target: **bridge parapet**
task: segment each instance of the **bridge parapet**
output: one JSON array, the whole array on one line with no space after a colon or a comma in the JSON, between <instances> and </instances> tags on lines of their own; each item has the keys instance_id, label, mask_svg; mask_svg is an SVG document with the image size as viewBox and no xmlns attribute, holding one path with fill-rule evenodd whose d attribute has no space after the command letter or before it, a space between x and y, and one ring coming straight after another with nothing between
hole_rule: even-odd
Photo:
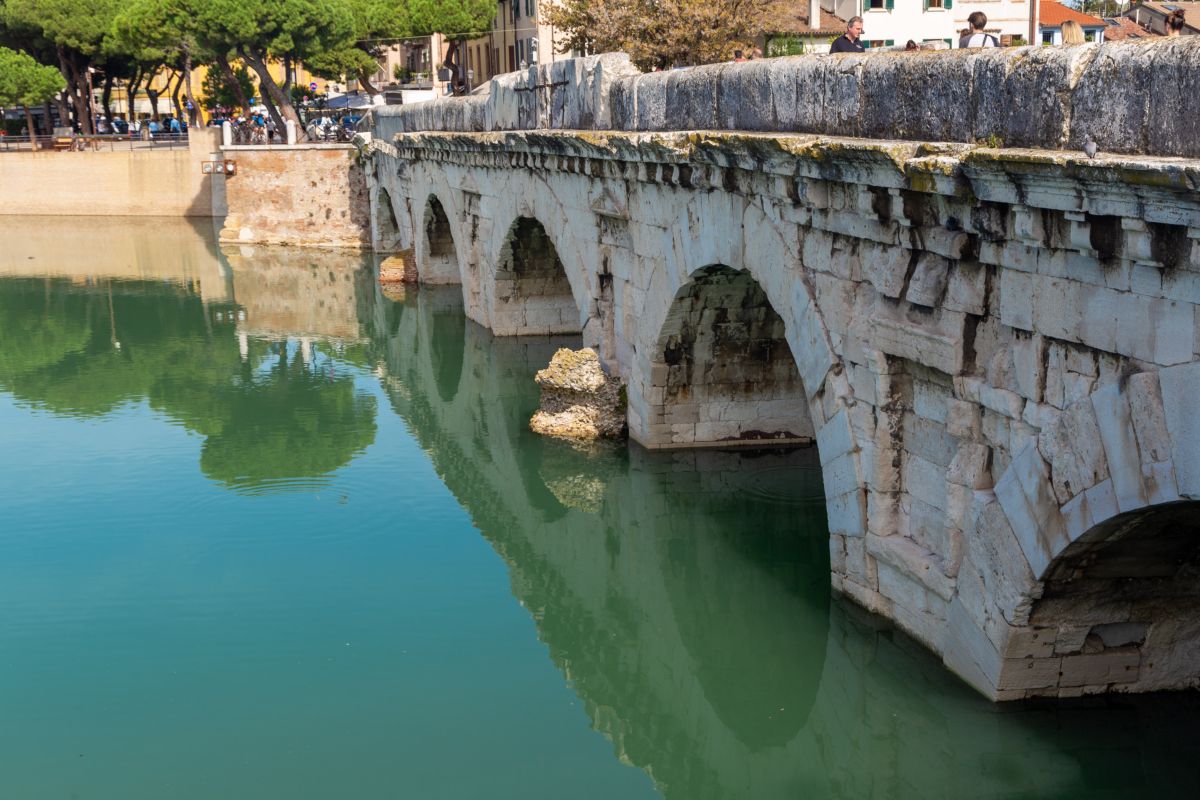
<instances>
[{"instance_id":1,"label":"bridge parapet","mask_svg":"<svg viewBox=\"0 0 1200 800\"><path fill-rule=\"evenodd\" d=\"M726 130L808 133L869 138L972 143L1055 150L1080 149L1090 137L1106 152L1168 156L1200 156L1200 137L1196 137L1192 121L1200 117L1200 92L1196 92L1196 75L1200 73L1200 39L1177 37L1154 42L1119 42L1048 48L1039 47L787 57L640 74L623 54L608 54L541 65L492 79L481 94L377 110L376 132L387 140L396 133L429 130L468 132L547 129L639 131Z\"/></svg>"}]
</instances>

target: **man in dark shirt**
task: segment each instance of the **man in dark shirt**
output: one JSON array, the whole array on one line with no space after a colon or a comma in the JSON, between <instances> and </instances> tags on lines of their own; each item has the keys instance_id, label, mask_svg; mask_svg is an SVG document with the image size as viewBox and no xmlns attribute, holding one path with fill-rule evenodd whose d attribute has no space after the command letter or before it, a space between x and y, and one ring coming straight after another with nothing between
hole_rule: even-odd
<instances>
[{"instance_id":1,"label":"man in dark shirt","mask_svg":"<svg viewBox=\"0 0 1200 800\"><path fill-rule=\"evenodd\" d=\"M854 16L849 21L846 33L836 38L830 49L830 53L859 53L864 52L864 47L861 41L861 36L863 32L863 19L859 16Z\"/></svg>"}]
</instances>

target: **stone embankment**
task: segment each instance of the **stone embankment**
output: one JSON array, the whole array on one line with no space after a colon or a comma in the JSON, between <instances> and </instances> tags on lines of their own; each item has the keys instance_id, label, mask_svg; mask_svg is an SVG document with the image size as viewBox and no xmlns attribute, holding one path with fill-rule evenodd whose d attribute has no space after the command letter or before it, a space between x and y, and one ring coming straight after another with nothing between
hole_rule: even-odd
<instances>
[{"instance_id":1,"label":"stone embankment","mask_svg":"<svg viewBox=\"0 0 1200 800\"><path fill-rule=\"evenodd\" d=\"M625 405L620 381L607 375L603 370L596 351L588 347L578 351L563 348L556 351L548 367L538 372L534 378L542 389L541 405L530 421L531 430L540 434L580 440L622 437L626 430Z\"/></svg>"},{"instance_id":2,"label":"stone embankment","mask_svg":"<svg viewBox=\"0 0 1200 800\"><path fill-rule=\"evenodd\" d=\"M627 131L710 130L768 131L935 142L981 143L996 146L1080 150L1090 137L1105 152L1167 156L1200 156L1200 138L1194 132L1194 120L1200 117L1200 95L1190 89L1200 65L1200 37L1181 37L1150 42L1109 43L1049 48L1038 47L847 55L807 55L642 74L620 53L550 63L494 78L477 95L378 109L376 129L388 141L395 133L431 130L466 132L558 129Z\"/></svg>"}]
</instances>

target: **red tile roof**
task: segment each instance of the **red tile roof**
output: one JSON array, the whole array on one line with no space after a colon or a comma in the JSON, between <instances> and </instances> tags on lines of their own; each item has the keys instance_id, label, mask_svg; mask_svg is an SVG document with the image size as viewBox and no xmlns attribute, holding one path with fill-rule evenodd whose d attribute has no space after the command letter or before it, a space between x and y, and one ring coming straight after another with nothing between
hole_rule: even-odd
<instances>
[{"instance_id":1,"label":"red tile roof","mask_svg":"<svg viewBox=\"0 0 1200 800\"><path fill-rule=\"evenodd\" d=\"M1109 25L1104 30L1104 41L1119 41L1142 38L1156 38L1160 35L1143 28L1130 18L1123 17L1105 18Z\"/></svg>"},{"instance_id":2,"label":"red tile roof","mask_svg":"<svg viewBox=\"0 0 1200 800\"><path fill-rule=\"evenodd\" d=\"M1052 0L1041 0L1039 9L1040 25L1046 27L1060 27L1065 20L1072 20L1084 27L1105 27L1106 23L1100 18L1082 13Z\"/></svg>"},{"instance_id":3,"label":"red tile roof","mask_svg":"<svg viewBox=\"0 0 1200 800\"><path fill-rule=\"evenodd\" d=\"M781 0L766 11L767 22L763 27L774 34L793 34L822 36L826 35L835 36L846 32L847 22L822 8L816 28L809 19L807 3L798 3L793 0Z\"/></svg>"}]
</instances>

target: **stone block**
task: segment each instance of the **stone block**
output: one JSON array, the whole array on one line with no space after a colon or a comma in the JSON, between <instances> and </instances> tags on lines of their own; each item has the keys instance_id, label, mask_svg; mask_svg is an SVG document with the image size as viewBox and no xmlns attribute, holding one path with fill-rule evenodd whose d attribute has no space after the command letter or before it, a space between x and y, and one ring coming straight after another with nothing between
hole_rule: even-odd
<instances>
[{"instance_id":1,"label":"stone block","mask_svg":"<svg viewBox=\"0 0 1200 800\"><path fill-rule=\"evenodd\" d=\"M1015 623L1019 609L1027 605L1036 587L1036 581L1016 535L996 496L986 492L976 492L974 496L974 509L969 516L964 531L966 549L963 570L968 560L977 568L986 588L986 596L1008 623Z\"/></svg>"},{"instance_id":2,"label":"stone block","mask_svg":"<svg viewBox=\"0 0 1200 800\"><path fill-rule=\"evenodd\" d=\"M949 277L950 263L945 258L926 252L921 252L917 258L905 296L910 302L923 306L932 307L939 305L945 293Z\"/></svg>"},{"instance_id":3,"label":"stone block","mask_svg":"<svg viewBox=\"0 0 1200 800\"><path fill-rule=\"evenodd\" d=\"M946 402L946 422L947 432L956 437L968 440L978 439L981 434L981 411L980 406L973 402L949 398Z\"/></svg>"},{"instance_id":4,"label":"stone block","mask_svg":"<svg viewBox=\"0 0 1200 800\"><path fill-rule=\"evenodd\" d=\"M1030 627L1014 629L1008 639L1008 646L1004 654L1010 659L1041 659L1051 657L1054 653L1054 648L1058 627Z\"/></svg>"},{"instance_id":5,"label":"stone block","mask_svg":"<svg viewBox=\"0 0 1200 800\"><path fill-rule=\"evenodd\" d=\"M1092 654L1082 654L1063 656L1061 664L1061 685L1065 687L1090 686L1130 683L1137 681L1140 671L1141 652L1134 648L1127 648Z\"/></svg>"},{"instance_id":6,"label":"stone block","mask_svg":"<svg viewBox=\"0 0 1200 800\"><path fill-rule=\"evenodd\" d=\"M859 537L864 535L866 531L866 501L865 492L859 488L830 499L826 501L827 523L828 527L831 532L844 537Z\"/></svg>"},{"instance_id":7,"label":"stone block","mask_svg":"<svg viewBox=\"0 0 1200 800\"><path fill-rule=\"evenodd\" d=\"M1054 425L1042 431L1038 437L1038 447L1050 465L1054 492L1060 504L1068 501L1078 493L1107 478L1109 473L1095 412L1090 402L1083 401L1074 404L1062 412Z\"/></svg>"},{"instance_id":8,"label":"stone block","mask_svg":"<svg viewBox=\"0 0 1200 800\"><path fill-rule=\"evenodd\" d=\"M1200 362L1161 369L1158 373L1165 424L1170 438L1171 454L1179 495L1200 500L1200 416L1197 412L1197 400L1200 396Z\"/></svg>"},{"instance_id":9,"label":"stone block","mask_svg":"<svg viewBox=\"0 0 1200 800\"><path fill-rule=\"evenodd\" d=\"M856 448L853 434L851 430L846 410L842 408L821 427L816 433L820 462L824 466L842 455L854 452Z\"/></svg>"},{"instance_id":10,"label":"stone block","mask_svg":"<svg viewBox=\"0 0 1200 800\"><path fill-rule=\"evenodd\" d=\"M863 277L871 283L880 294L892 298L899 298L904 289L904 283L908 270L910 258L914 257L910 251L893 246L872 242L865 242L860 246L859 255Z\"/></svg>"},{"instance_id":11,"label":"stone block","mask_svg":"<svg viewBox=\"0 0 1200 800\"><path fill-rule=\"evenodd\" d=\"M1128 402L1117 384L1110 384L1097 389L1090 397L1103 446L1109 474L1112 479L1117 505L1121 511L1128 511L1143 507L1146 503L1146 496L1143 485L1141 463Z\"/></svg>"},{"instance_id":12,"label":"stone block","mask_svg":"<svg viewBox=\"0 0 1200 800\"><path fill-rule=\"evenodd\" d=\"M942 572L942 560L935 554L908 538L901 536L882 537L869 533L866 538L867 553L874 557L880 565L887 565L902 574L909 582L923 590L927 590L948 602L953 595L954 581ZM923 600L921 605L909 605L910 609L927 610ZM879 577L882 585L882 570Z\"/></svg>"},{"instance_id":13,"label":"stone block","mask_svg":"<svg viewBox=\"0 0 1200 800\"><path fill-rule=\"evenodd\" d=\"M946 509L946 468L907 452L903 461L904 479L904 489L914 497L943 511Z\"/></svg>"},{"instance_id":14,"label":"stone block","mask_svg":"<svg viewBox=\"0 0 1200 800\"><path fill-rule=\"evenodd\" d=\"M990 448L983 444L964 442L959 446L946 474L947 480L952 483L975 490L992 488L992 479L989 468L990 460Z\"/></svg>"},{"instance_id":15,"label":"stone block","mask_svg":"<svg viewBox=\"0 0 1200 800\"><path fill-rule=\"evenodd\" d=\"M718 128L729 130L750 131L767 131L778 130L772 94L771 64L767 59L731 64L724 72L718 88L717 105Z\"/></svg>"},{"instance_id":16,"label":"stone block","mask_svg":"<svg viewBox=\"0 0 1200 800\"><path fill-rule=\"evenodd\" d=\"M1045 463L1032 440L1022 450L1015 454L1009 467L996 483L995 493L1009 521L1026 558L1035 575L1041 576L1052 561L1069 543L1065 525L1051 487Z\"/></svg>"},{"instance_id":17,"label":"stone block","mask_svg":"<svg viewBox=\"0 0 1200 800\"><path fill-rule=\"evenodd\" d=\"M946 666L978 690L990 696L995 690L999 681L1001 661L999 652L982 628L982 624L969 616L961 602L956 599L949 602L944 633L939 648Z\"/></svg>"},{"instance_id":18,"label":"stone block","mask_svg":"<svg viewBox=\"0 0 1200 800\"><path fill-rule=\"evenodd\" d=\"M1012 344L1013 376L1018 393L1029 400L1040 402L1045 379L1044 339L1041 335L1035 334L1031 336L1016 335Z\"/></svg>"},{"instance_id":19,"label":"stone block","mask_svg":"<svg viewBox=\"0 0 1200 800\"><path fill-rule=\"evenodd\" d=\"M1058 685L1062 657L1047 656L1035 658L1005 659L1002 668L1000 686L1007 690L1020 689L1026 690L1053 687Z\"/></svg>"},{"instance_id":20,"label":"stone block","mask_svg":"<svg viewBox=\"0 0 1200 800\"><path fill-rule=\"evenodd\" d=\"M660 131L668 128L667 85L671 72L657 72L638 76L635 80L634 89L636 120L636 129L642 131Z\"/></svg>"},{"instance_id":21,"label":"stone block","mask_svg":"<svg viewBox=\"0 0 1200 800\"><path fill-rule=\"evenodd\" d=\"M944 425L921 417L909 411L904 416L902 429L904 449L939 466L948 467L953 458L958 444L956 439L947 433Z\"/></svg>"},{"instance_id":22,"label":"stone block","mask_svg":"<svg viewBox=\"0 0 1200 800\"><path fill-rule=\"evenodd\" d=\"M943 304L946 308L976 315L982 315L985 310L985 300L987 277L987 269L977 263L959 261L954 263L950 271Z\"/></svg>"},{"instance_id":23,"label":"stone block","mask_svg":"<svg viewBox=\"0 0 1200 800\"><path fill-rule=\"evenodd\" d=\"M1003 269L1000 273L1000 318L1005 325L1027 331L1034 331L1034 276L1010 269Z\"/></svg>"}]
</instances>

